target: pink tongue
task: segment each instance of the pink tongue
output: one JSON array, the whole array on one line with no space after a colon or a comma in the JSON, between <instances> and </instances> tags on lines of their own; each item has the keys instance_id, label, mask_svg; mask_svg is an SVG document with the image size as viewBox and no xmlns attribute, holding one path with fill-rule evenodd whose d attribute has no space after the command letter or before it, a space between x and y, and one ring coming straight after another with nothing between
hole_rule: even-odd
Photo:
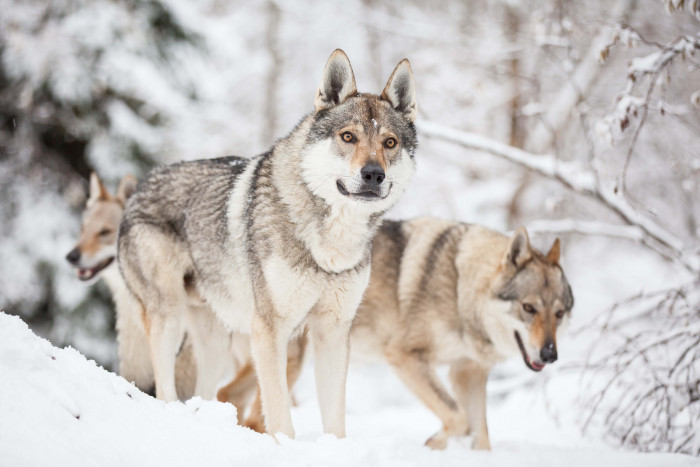
<instances>
[{"instance_id":1,"label":"pink tongue","mask_svg":"<svg viewBox=\"0 0 700 467\"><path fill-rule=\"evenodd\" d=\"M540 369L544 368L545 365L544 364L540 364L536 362L531 361L531 365L535 368L539 370Z\"/></svg>"}]
</instances>

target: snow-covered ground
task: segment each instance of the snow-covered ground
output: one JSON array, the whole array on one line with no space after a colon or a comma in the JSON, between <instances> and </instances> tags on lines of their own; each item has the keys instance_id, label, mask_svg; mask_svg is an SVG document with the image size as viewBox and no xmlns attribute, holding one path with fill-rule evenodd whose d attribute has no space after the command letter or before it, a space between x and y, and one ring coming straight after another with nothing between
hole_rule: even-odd
<instances>
[{"instance_id":1,"label":"snow-covered ground","mask_svg":"<svg viewBox=\"0 0 700 467\"><path fill-rule=\"evenodd\" d=\"M411 466L477 465L482 466L619 466L697 466L697 458L673 454L641 454L614 450L598 442L583 439L567 420L553 419L539 388L532 388L532 378L527 378L530 390L514 391L503 399L491 393L489 403L489 419L493 452L470 451L467 439L453 441L445 451L431 451L421 443L438 428L437 420L408 393L385 366L369 366L351 369L348 382L347 424L349 437L341 440L322 434L311 374L308 367L297 386L296 395L299 405L292 411L298 439L283 439L279 442L236 425L236 411L231 405L194 399L186 403L165 403L142 393L123 379L102 369L73 349L59 349L33 334L19 318L0 313L0 465L5 466L193 466L246 465ZM560 382L555 375L546 392L557 392L554 403L561 404L574 394L556 391L558 387L570 387L569 376L562 372Z\"/></svg>"},{"instance_id":2,"label":"snow-covered ground","mask_svg":"<svg viewBox=\"0 0 700 467\"><path fill-rule=\"evenodd\" d=\"M617 180L623 172L629 140L608 148L605 128L616 123L628 138L638 122L633 117L623 126L631 99L618 99L631 70L648 69L655 50L649 44L625 49L625 33L602 67L598 65L600 43L622 19L662 45L680 36L697 37L697 21L679 11L666 17L659 0L566 2L410 2L346 0L341 11L334 3L314 0L255 2L160 0L141 2L35 2L0 0L0 102L0 199L0 308L31 323L33 330L60 346L69 343L106 366L115 364L116 354L107 289L86 288L63 258L77 240L87 169L95 169L112 189L126 173L143 174L146 165L230 154L251 155L264 151L310 110L324 61L336 46L349 53L360 91L380 92L397 61L409 57L416 77L421 124L430 121L507 142L518 128L527 134L521 146L539 152L538 130L560 127L553 146L564 165L592 162L603 181ZM422 443L438 429L438 420L411 395L384 364L350 368L347 395L347 440L322 435L313 375L308 366L294 390L299 406L292 409L297 439L280 442L236 426L234 408L213 402L161 403L71 350L61 350L33 335L19 319L0 313L0 467L99 465L537 465L699 465L696 457L620 452L600 439L605 431L596 417L582 435L592 389L607 381L580 371L589 352L615 350L628 335L581 330L597 316L628 299L690 282L689 273L652 252L649 243L563 232L563 264L576 299L570 332L558 340L560 361L535 375L516 360L498 366L489 382L488 420L493 453L471 452L468 439L456 440L443 452L431 452ZM482 151L469 151L433 136L421 125L416 177L404 197L387 217L405 219L428 214L508 230L525 223L534 246L547 249L556 236L541 221L584 221L639 232L599 203ZM628 188L639 204L632 219L656 223L683 241L683 252L698 251L700 156L696 107L682 107L697 96L697 69L682 61L657 89L630 168ZM44 131L57 124L58 141L85 143L84 151L48 148ZM642 387L654 372L641 364L627 372L625 387ZM683 439L677 433L672 443L641 444L640 449L674 449ZM561 104L574 95L578 104L561 113ZM616 310L621 321L641 305ZM663 327L663 313L642 324ZM670 351L654 370L681 356ZM665 422L649 416L648 431ZM616 407L617 398L606 398L600 406Z\"/></svg>"}]
</instances>

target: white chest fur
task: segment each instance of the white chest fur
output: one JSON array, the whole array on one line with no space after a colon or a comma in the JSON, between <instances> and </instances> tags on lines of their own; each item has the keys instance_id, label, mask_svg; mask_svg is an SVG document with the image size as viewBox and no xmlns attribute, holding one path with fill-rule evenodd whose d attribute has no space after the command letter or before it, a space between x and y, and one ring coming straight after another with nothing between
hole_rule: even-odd
<instances>
[{"instance_id":1,"label":"white chest fur","mask_svg":"<svg viewBox=\"0 0 700 467\"><path fill-rule=\"evenodd\" d=\"M366 252L366 248L370 234L368 224L368 215L362 211L362 207L346 203L338 203L331 206L329 215L306 238L307 246L318 265L324 270L332 272L340 272L353 267L359 263Z\"/></svg>"}]
</instances>

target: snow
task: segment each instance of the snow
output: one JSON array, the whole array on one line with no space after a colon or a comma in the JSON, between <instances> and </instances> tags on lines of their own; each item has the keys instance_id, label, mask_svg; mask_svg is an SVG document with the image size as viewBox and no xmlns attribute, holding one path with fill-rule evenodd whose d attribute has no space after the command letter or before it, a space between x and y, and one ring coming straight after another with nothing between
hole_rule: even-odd
<instances>
[{"instance_id":1,"label":"snow","mask_svg":"<svg viewBox=\"0 0 700 467\"><path fill-rule=\"evenodd\" d=\"M434 465L593 464L678 465L687 457L635 455L606 449L598 439L604 430L592 422L584 439L580 432L591 391L583 385L581 365L593 341L610 351L620 342L582 327L629 298L682 285L700 270L698 218L698 169L697 120L700 95L694 73L681 57L699 49L696 23L662 16L658 0L641 2L633 14L624 6L635 2L570 2L560 11L548 2L466 2L394 4L353 0L342 6L311 0L272 3L168 0L134 3L0 0L1 65L11 81L21 82L12 127L21 142L0 161L0 308L27 320L34 331L58 345L70 344L108 367L115 364L113 312L105 286L90 288L79 282L63 258L77 238L86 184L69 169L49 163L49 156L33 148L28 117L50 124L57 109L43 105L30 114L45 85L60 102L58 109L84 109L61 121L72 137L88 141L85 163L105 178L112 190L123 175L144 173L134 152L147 152L155 164L229 154L252 155L265 150L310 110L324 61L335 46L349 54L360 91L380 92L397 61L409 57L418 85L420 147L415 156L418 169L410 188L388 217L401 219L429 214L506 230L525 224L535 245L551 245L554 235L562 235L565 268L576 298L571 334L559 341L561 361L541 374L529 373L518 360L497 367L489 383L489 422L494 453L470 452L467 440L456 440L445 453L431 452L421 445L438 427L437 419L410 394L385 365L353 368L348 376L347 440L322 436L312 372L308 367L294 392L300 404L293 413L298 439L278 444L234 425L234 411L216 403L161 404L86 361L76 351L55 349L34 337L14 318L0 317L0 465L186 465L215 464ZM651 101L664 106L666 118L650 111L630 172L631 200L615 194L613 186L642 105L640 79L623 91L629 74L653 72L653 49L631 27L617 26L614 42L636 48L617 47L601 67L593 56L622 12L647 38L664 43L683 34L660 59L679 58L670 82L658 83ZM166 41L149 25L150 8L161 4L194 41ZM524 151L509 147L512 92L520 92L521 127L526 133ZM271 4L281 11L277 44L266 43ZM267 115L267 81L276 71L276 115ZM650 373L645 369L626 374L630 387L642 387ZM616 147L586 146L589 128ZM684 253L673 268L652 250L668 255L675 249ZM504 6L519 18L520 32L512 36ZM520 61L522 79L513 80L508 69L513 58ZM547 37L568 47L537 47ZM616 311L622 321L642 309ZM54 316L50 327L40 321L47 309ZM638 421L649 432L657 419ZM662 449L642 442L636 449ZM584 194L573 196L567 185Z\"/></svg>"},{"instance_id":2,"label":"snow","mask_svg":"<svg viewBox=\"0 0 700 467\"><path fill-rule=\"evenodd\" d=\"M659 60L663 52L655 52L643 57L636 57L632 59L629 68L630 73L651 73L657 69Z\"/></svg>"},{"instance_id":3,"label":"snow","mask_svg":"<svg viewBox=\"0 0 700 467\"><path fill-rule=\"evenodd\" d=\"M340 439L320 433L320 425L309 368L305 369L297 394L299 405L293 412L297 430L297 440L281 438L277 444L272 438L236 425L236 412L232 405L195 398L185 403L165 403L142 393L123 379L99 367L72 348L59 349L33 334L19 318L0 313L0 411L0 464L11 466L100 466L147 465L151 466L234 465L259 466L275 465L394 466L464 465L503 466L520 465L586 467L591 465L682 466L697 465L697 460L687 456L671 454L644 454L616 451L581 439L568 429L554 427L542 405L514 395L490 414L494 452L471 452L467 439L454 440L445 451L431 451L421 443L437 426L437 421L402 388L400 382L384 367L371 366L351 370L348 386L348 438Z\"/></svg>"}]
</instances>

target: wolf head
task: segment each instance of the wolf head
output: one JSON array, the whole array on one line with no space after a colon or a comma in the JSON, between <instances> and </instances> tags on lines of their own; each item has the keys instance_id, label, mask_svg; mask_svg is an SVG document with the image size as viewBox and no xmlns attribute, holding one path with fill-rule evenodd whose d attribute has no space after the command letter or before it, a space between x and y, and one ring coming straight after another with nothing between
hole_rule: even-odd
<instances>
[{"instance_id":1,"label":"wolf head","mask_svg":"<svg viewBox=\"0 0 700 467\"><path fill-rule=\"evenodd\" d=\"M413 74L408 60L401 61L391 75L381 95L357 93L354 75L349 61L345 53L338 49L331 56L326 64L321 82L315 98L315 113L312 120L302 165L303 177L313 192L331 205L344 204L359 205L373 212L384 211L393 205L404 191L415 169L414 154L417 142L414 122L417 112Z\"/></svg>"},{"instance_id":2,"label":"wolf head","mask_svg":"<svg viewBox=\"0 0 700 467\"><path fill-rule=\"evenodd\" d=\"M556 344L557 330L568 322L574 302L571 288L559 263L560 251L560 242L557 238L546 256L531 247L525 228L520 228L511 239L501 265L501 274L496 283L495 295L501 300L510 302L510 313L514 319L513 337L526 365L534 371L540 371L548 363L552 363L557 360L557 349Z\"/></svg>"},{"instance_id":3,"label":"wolf head","mask_svg":"<svg viewBox=\"0 0 700 467\"><path fill-rule=\"evenodd\" d=\"M117 234L123 214L126 201L136 188L136 179L132 176L128 175L121 180L116 196L110 195L97 175L93 172L90 179L90 191L83 217L80 236L77 245L66 256L67 261L77 269L79 279L85 281L91 280L113 263L117 250Z\"/></svg>"}]
</instances>

